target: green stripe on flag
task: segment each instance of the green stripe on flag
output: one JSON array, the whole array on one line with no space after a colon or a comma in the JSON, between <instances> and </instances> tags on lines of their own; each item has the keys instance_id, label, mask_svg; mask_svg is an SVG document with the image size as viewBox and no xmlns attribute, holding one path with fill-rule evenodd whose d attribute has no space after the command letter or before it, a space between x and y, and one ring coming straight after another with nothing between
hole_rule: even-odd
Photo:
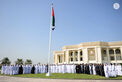
<instances>
[{"instance_id":1,"label":"green stripe on flag","mask_svg":"<svg viewBox=\"0 0 122 82\"><path fill-rule=\"evenodd\" d=\"M55 26L55 18L56 17L52 16L52 26Z\"/></svg>"}]
</instances>

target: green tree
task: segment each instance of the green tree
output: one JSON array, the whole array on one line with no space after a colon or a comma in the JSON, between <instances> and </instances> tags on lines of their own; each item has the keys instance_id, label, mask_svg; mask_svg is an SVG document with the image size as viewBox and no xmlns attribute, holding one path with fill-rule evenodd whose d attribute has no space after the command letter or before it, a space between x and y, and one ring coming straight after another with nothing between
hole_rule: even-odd
<instances>
[{"instance_id":1,"label":"green tree","mask_svg":"<svg viewBox=\"0 0 122 82\"><path fill-rule=\"evenodd\" d=\"M1 63L2 65L6 64L10 65L11 63L11 62L8 57L6 57L2 59Z\"/></svg>"},{"instance_id":2,"label":"green tree","mask_svg":"<svg viewBox=\"0 0 122 82\"><path fill-rule=\"evenodd\" d=\"M23 65L23 60L18 58L16 62L15 60L15 64L22 65Z\"/></svg>"},{"instance_id":3,"label":"green tree","mask_svg":"<svg viewBox=\"0 0 122 82\"><path fill-rule=\"evenodd\" d=\"M26 59L25 64L32 64L32 60L30 59Z\"/></svg>"}]
</instances>

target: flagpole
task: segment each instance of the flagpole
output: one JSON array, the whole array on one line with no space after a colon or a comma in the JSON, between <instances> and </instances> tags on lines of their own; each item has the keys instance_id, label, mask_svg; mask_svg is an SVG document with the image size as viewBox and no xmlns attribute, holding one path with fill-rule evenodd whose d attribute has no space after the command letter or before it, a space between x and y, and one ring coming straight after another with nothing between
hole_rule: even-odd
<instances>
[{"instance_id":1,"label":"flagpole","mask_svg":"<svg viewBox=\"0 0 122 82\"><path fill-rule=\"evenodd\" d=\"M50 27L49 40L49 46L48 59L48 71L46 75L46 76L50 76L51 75L50 68L50 60L51 52L51 48L52 36L52 25L50 23ZM51 4L51 10L53 5L54 4ZM51 19L52 21L52 17L51 15Z\"/></svg>"}]
</instances>

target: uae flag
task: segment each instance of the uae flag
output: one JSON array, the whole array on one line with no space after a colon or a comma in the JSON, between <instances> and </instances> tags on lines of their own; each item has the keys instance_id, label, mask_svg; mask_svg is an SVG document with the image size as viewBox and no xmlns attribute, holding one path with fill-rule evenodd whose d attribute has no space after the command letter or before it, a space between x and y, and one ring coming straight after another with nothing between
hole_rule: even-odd
<instances>
[{"instance_id":1,"label":"uae flag","mask_svg":"<svg viewBox=\"0 0 122 82\"><path fill-rule=\"evenodd\" d=\"M55 28L55 19L53 6L52 4L52 30L56 29Z\"/></svg>"}]
</instances>

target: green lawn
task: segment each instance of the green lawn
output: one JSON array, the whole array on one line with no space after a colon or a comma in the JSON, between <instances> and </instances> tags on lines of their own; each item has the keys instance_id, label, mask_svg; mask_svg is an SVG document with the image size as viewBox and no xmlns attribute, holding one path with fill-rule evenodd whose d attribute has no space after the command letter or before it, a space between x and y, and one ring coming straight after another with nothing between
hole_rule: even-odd
<instances>
[{"instance_id":1,"label":"green lawn","mask_svg":"<svg viewBox=\"0 0 122 82\"><path fill-rule=\"evenodd\" d=\"M106 78L102 76L94 75L80 74L72 74L64 73L66 74L56 73L52 73L54 74L50 74L52 75L48 77L44 75L47 75L45 74L30 74L16 75L12 75L12 77L20 77L33 78L46 78L59 79L121 79L122 81L122 76L119 76L115 78L110 77L112 78Z\"/></svg>"},{"instance_id":2,"label":"green lawn","mask_svg":"<svg viewBox=\"0 0 122 82\"><path fill-rule=\"evenodd\" d=\"M0 77L1 75L1 69L0 71Z\"/></svg>"}]
</instances>

